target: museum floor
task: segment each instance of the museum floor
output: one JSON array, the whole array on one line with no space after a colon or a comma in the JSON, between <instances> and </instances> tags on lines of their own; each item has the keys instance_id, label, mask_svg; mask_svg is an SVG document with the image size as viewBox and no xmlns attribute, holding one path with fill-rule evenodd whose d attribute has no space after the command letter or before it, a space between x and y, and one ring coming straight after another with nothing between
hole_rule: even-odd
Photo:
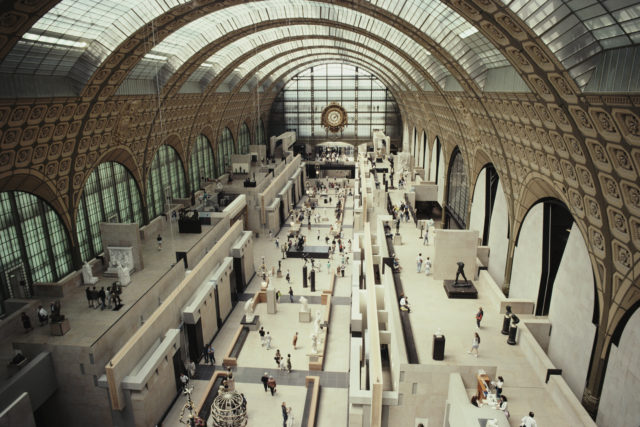
<instances>
[{"instance_id":1,"label":"museum floor","mask_svg":"<svg viewBox=\"0 0 640 427\"><path fill-rule=\"evenodd\" d=\"M403 244L395 247L403 269L401 275L405 291L413 306L411 320L419 358L421 364L467 365L496 365L498 374L505 378L504 394L509 397L510 424L518 427L520 418L529 411L534 411L539 425L552 426L572 425L563 412L544 391L543 383L535 377L520 347L507 345L505 336L501 334L502 316L490 302L488 291L478 284L478 300L451 300L447 298L441 282L416 271L416 257L419 252L425 257L432 256L433 246L424 246L414 222L401 224ZM259 304L256 311L263 325L273 337L271 352L262 347L257 332L251 332L239 357L236 377L236 389L245 394L248 402L249 426L280 425L282 419L280 406L283 400L293 408L294 419L299 420L302 415L305 394L304 377L315 372L307 371L307 351L310 347L310 324L298 323L298 296L314 294L307 288L303 288L301 276L302 259L285 259L282 265L283 273L290 269L296 304L289 304L288 287L284 278L274 278L274 284L283 294L276 314L267 314L265 304ZM351 271L348 266L344 278L338 278L335 289L335 306L332 312L327 357L321 377L321 391L318 426L348 426L348 378ZM422 413L420 405L414 407L402 406L390 407L384 425L403 426L414 417L428 417L434 425L442 425L445 405L443 400L441 413ZM213 342L218 364L229 346L243 313L242 304L238 304ZM268 266L277 265L280 254L268 237L262 236L255 243L255 263L257 268L263 255ZM475 330L475 314L479 306L483 306L485 315L479 333L482 339L478 359L468 354ZM432 361L432 335L439 327L447 337L445 361ZM213 372L212 368L198 365L198 379L193 380L195 402L200 399ZM274 359L275 349L292 356L293 373L287 374L276 369ZM186 398L180 396L167 415L164 425L179 427L178 418ZM312 229L301 228L311 242L317 241L318 229L322 240L329 230L329 223L315 224L312 220ZM260 378L265 371L274 376L278 384L276 396L264 392ZM346 204L344 233L347 239L352 237L353 201L350 196ZM322 280L328 277L325 260L317 280L316 298L309 299L312 312L319 303L319 295L324 286ZM254 277L247 289L246 299L259 289L258 279ZM299 350L293 350L291 342L294 331L300 333ZM288 229L286 225L277 236L282 243ZM467 384L469 397L476 391ZM332 219L333 206L326 213Z\"/></svg>"}]
</instances>

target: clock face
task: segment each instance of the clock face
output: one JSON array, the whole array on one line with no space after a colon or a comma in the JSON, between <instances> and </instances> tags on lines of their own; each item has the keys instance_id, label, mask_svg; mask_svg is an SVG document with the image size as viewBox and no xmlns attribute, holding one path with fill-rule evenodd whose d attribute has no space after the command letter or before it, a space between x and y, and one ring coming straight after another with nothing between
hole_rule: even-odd
<instances>
[{"instance_id":1,"label":"clock face","mask_svg":"<svg viewBox=\"0 0 640 427\"><path fill-rule=\"evenodd\" d=\"M340 123L342 115L341 115L339 111L333 110L332 112L331 110L327 116L327 120L330 125L334 126L338 126Z\"/></svg>"},{"instance_id":2,"label":"clock face","mask_svg":"<svg viewBox=\"0 0 640 427\"><path fill-rule=\"evenodd\" d=\"M347 124L347 113L343 107L336 103L331 103L323 110L321 118L322 125L326 128L331 132L336 133L342 131Z\"/></svg>"}]
</instances>

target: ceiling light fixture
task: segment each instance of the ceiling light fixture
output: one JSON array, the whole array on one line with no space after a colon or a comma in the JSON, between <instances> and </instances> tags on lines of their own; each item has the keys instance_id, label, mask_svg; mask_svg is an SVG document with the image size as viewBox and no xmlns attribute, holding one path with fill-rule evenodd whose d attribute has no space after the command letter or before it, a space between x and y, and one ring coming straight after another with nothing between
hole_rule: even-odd
<instances>
[{"instance_id":1,"label":"ceiling light fixture","mask_svg":"<svg viewBox=\"0 0 640 427\"><path fill-rule=\"evenodd\" d=\"M87 46L86 42L70 40L31 33L25 33L23 36L24 39L37 42L52 44L69 47L83 48Z\"/></svg>"}]
</instances>

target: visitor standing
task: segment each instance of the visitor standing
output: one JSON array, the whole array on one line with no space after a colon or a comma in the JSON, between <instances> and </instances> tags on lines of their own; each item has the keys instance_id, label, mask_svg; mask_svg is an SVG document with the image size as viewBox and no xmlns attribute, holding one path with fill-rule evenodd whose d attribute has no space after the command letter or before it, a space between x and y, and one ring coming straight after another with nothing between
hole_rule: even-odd
<instances>
[{"instance_id":1,"label":"visitor standing","mask_svg":"<svg viewBox=\"0 0 640 427\"><path fill-rule=\"evenodd\" d=\"M215 358L215 353L213 345L210 345L208 349L209 361L211 364L215 364L216 363Z\"/></svg>"},{"instance_id":2,"label":"visitor standing","mask_svg":"<svg viewBox=\"0 0 640 427\"><path fill-rule=\"evenodd\" d=\"M524 427L537 427L537 423L534 419L534 413L532 412L528 412L530 413L526 416L522 418L520 425Z\"/></svg>"},{"instance_id":3,"label":"visitor standing","mask_svg":"<svg viewBox=\"0 0 640 427\"><path fill-rule=\"evenodd\" d=\"M478 330L480 327L483 316L483 311L482 307L479 307L479 309L475 316L477 325Z\"/></svg>"},{"instance_id":4,"label":"visitor standing","mask_svg":"<svg viewBox=\"0 0 640 427\"><path fill-rule=\"evenodd\" d=\"M290 274L289 270L287 270L286 279L286 280L288 284L292 283L290 281Z\"/></svg>"},{"instance_id":5,"label":"visitor standing","mask_svg":"<svg viewBox=\"0 0 640 427\"><path fill-rule=\"evenodd\" d=\"M295 334L293 338L293 346L294 350L297 349L298 332L295 332Z\"/></svg>"},{"instance_id":6,"label":"visitor standing","mask_svg":"<svg viewBox=\"0 0 640 427\"><path fill-rule=\"evenodd\" d=\"M263 327L261 327L259 331L260 338L261 342L261 345L264 346L265 336L265 332Z\"/></svg>"},{"instance_id":7,"label":"visitor standing","mask_svg":"<svg viewBox=\"0 0 640 427\"><path fill-rule=\"evenodd\" d=\"M290 285L289 290L290 302L293 303L294 295L294 293L291 286Z\"/></svg>"},{"instance_id":8,"label":"visitor standing","mask_svg":"<svg viewBox=\"0 0 640 427\"><path fill-rule=\"evenodd\" d=\"M25 312L22 312L21 316L21 320L26 333L32 330L33 329L30 318Z\"/></svg>"},{"instance_id":9,"label":"visitor standing","mask_svg":"<svg viewBox=\"0 0 640 427\"><path fill-rule=\"evenodd\" d=\"M291 359L291 355L289 354L288 353L286 364L287 372L290 373L292 369Z\"/></svg>"},{"instance_id":10,"label":"visitor standing","mask_svg":"<svg viewBox=\"0 0 640 427\"><path fill-rule=\"evenodd\" d=\"M417 263L417 272L420 273L422 269L423 260L422 255L420 252L416 259Z\"/></svg>"},{"instance_id":11,"label":"visitor standing","mask_svg":"<svg viewBox=\"0 0 640 427\"><path fill-rule=\"evenodd\" d=\"M431 274L432 263L429 257L428 256L425 262L425 273L427 276Z\"/></svg>"},{"instance_id":12,"label":"visitor standing","mask_svg":"<svg viewBox=\"0 0 640 427\"><path fill-rule=\"evenodd\" d=\"M162 237L160 234L158 234L157 239L157 249L160 250L162 249L163 238Z\"/></svg>"},{"instance_id":13,"label":"visitor standing","mask_svg":"<svg viewBox=\"0 0 640 427\"><path fill-rule=\"evenodd\" d=\"M209 353L208 355L209 349L209 345L205 345L203 352L203 355L204 363L207 364L209 363Z\"/></svg>"},{"instance_id":14,"label":"visitor standing","mask_svg":"<svg viewBox=\"0 0 640 427\"><path fill-rule=\"evenodd\" d=\"M263 376L261 378L261 382L262 382L264 387L264 391L267 392L268 387L268 383L269 377L268 372L265 372Z\"/></svg>"},{"instance_id":15,"label":"visitor standing","mask_svg":"<svg viewBox=\"0 0 640 427\"><path fill-rule=\"evenodd\" d=\"M271 344L272 338L269 332L266 332L265 342L266 344L266 348L267 350L271 350Z\"/></svg>"}]
</instances>

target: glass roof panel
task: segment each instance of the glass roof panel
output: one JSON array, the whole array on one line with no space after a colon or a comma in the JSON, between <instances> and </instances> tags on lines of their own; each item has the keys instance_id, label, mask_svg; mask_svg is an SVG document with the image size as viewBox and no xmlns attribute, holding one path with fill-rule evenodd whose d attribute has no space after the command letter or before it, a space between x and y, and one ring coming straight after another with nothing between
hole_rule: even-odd
<instances>
[{"instance_id":1,"label":"glass roof panel","mask_svg":"<svg viewBox=\"0 0 640 427\"><path fill-rule=\"evenodd\" d=\"M598 62L591 57L606 49L636 44L640 29L637 23L632 23L633 20L640 17L640 3L636 1L563 0L501 0L505 4L531 27L537 35L541 37L566 68L580 87L584 89Z\"/></svg>"},{"instance_id":2,"label":"glass roof panel","mask_svg":"<svg viewBox=\"0 0 640 427\"><path fill-rule=\"evenodd\" d=\"M365 44L375 51L399 64L418 81L422 81L424 77L417 69L394 51L377 42L350 31L337 30L331 27L319 26L298 25L294 26L273 28L257 32L226 46L203 62L203 67L210 67L212 63L218 72L222 69L223 64L228 64L246 52L250 52L267 41L279 40L288 37L310 36L317 37L324 37L339 36L349 41ZM300 47L307 46L332 45L347 48L354 48L354 44L341 40L322 39L309 39L294 45L287 43L282 44L288 49L295 46ZM444 67L427 55L413 58L431 65L434 70L440 67L437 74L442 75L447 73ZM358 48L365 54L372 55L371 51Z\"/></svg>"},{"instance_id":3,"label":"glass roof panel","mask_svg":"<svg viewBox=\"0 0 640 427\"><path fill-rule=\"evenodd\" d=\"M338 47L326 47L322 40L307 40L303 42L299 41L291 42L276 46L261 52L251 57L236 68L231 74L235 76L243 77L261 64L267 62L267 65L261 68L255 75L260 80L285 63L301 56L308 59L314 56L324 54L343 54L356 57L371 63L371 52L358 53L344 50L347 48L358 51L359 49L352 46ZM402 84L413 87L410 83L403 79L404 72L380 55L374 58L394 74L391 74L383 69L379 70L390 78L397 80ZM303 49L295 52L285 53L296 47ZM371 66L377 69L380 68L373 64ZM284 55L276 57L279 53ZM269 61L270 58L274 58L273 60ZM311 44L308 42L316 42Z\"/></svg>"},{"instance_id":4,"label":"glass roof panel","mask_svg":"<svg viewBox=\"0 0 640 427\"><path fill-rule=\"evenodd\" d=\"M298 17L326 19L349 24L385 37L416 58L429 56L429 52L403 33L377 19L348 8L318 1L296 0L268 0L245 3L216 11L186 25L173 33L159 44L152 53L162 56L174 56L179 59L171 62L177 67L205 45L236 29L270 19L293 19ZM85 66L93 64L94 69L121 43L133 32L168 10L189 0L144 0L130 4L119 0L62 0L35 24L32 31L49 36L57 36L69 40L99 46L85 62ZM482 76L487 67L506 65L506 61L494 47L479 33L474 36L475 40L467 40L462 36L474 27L441 2L425 2L421 0L373 0L372 3L415 25L431 37L440 41L445 50L470 57L462 66L482 84ZM5 71L5 65L17 70L33 72L34 62L24 58L39 52L40 56L56 55L60 47L23 39L25 46L12 52L0 67L0 71ZM431 58L426 66L438 81L443 81L448 73L441 71ZM79 61L83 53L81 49L68 55L69 62ZM63 68L55 68L52 74L63 75ZM90 75L92 70L87 69L81 75ZM37 44L41 45L32 52L31 48Z\"/></svg>"}]
</instances>

